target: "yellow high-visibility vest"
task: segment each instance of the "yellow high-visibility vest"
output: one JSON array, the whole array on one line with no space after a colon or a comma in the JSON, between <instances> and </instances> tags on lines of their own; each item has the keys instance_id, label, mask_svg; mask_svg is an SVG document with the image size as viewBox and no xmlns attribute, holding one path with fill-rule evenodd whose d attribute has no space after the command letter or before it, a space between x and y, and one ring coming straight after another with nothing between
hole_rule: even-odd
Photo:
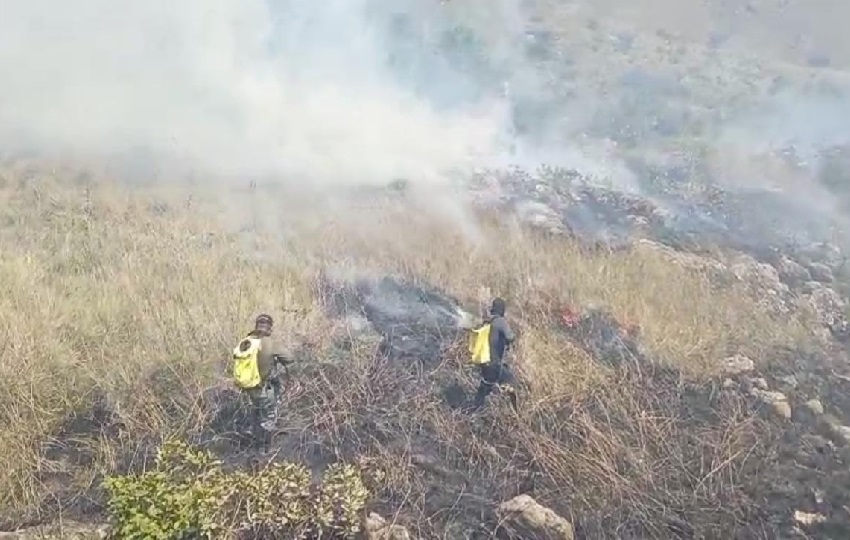
<instances>
[{"instance_id":1,"label":"yellow high-visibility vest","mask_svg":"<svg viewBox=\"0 0 850 540\"><path fill-rule=\"evenodd\" d=\"M471 363L477 365L486 364L490 362L490 346L489 339L491 327L491 323L487 323L477 329L472 329L470 337L469 350L471 357L470 359Z\"/></svg>"},{"instance_id":2,"label":"yellow high-visibility vest","mask_svg":"<svg viewBox=\"0 0 850 540\"><path fill-rule=\"evenodd\" d=\"M255 388L260 385L261 379L259 368L258 357L261 347L261 339L252 337L246 337L233 351L233 368L232 373L235 385L242 389L248 389ZM250 345L243 352L242 345L245 341L249 341Z\"/></svg>"}]
</instances>

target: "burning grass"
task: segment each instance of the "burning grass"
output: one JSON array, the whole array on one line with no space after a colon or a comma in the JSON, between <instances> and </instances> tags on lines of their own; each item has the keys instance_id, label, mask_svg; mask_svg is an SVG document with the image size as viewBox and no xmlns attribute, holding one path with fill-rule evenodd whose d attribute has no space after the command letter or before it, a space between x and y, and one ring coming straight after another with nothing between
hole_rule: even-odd
<instances>
[{"instance_id":1,"label":"burning grass","mask_svg":"<svg viewBox=\"0 0 850 540\"><path fill-rule=\"evenodd\" d=\"M648 250L589 251L567 238L544 236L482 220L479 238L470 239L449 225L386 203L365 216L342 213L319 223L292 216L294 234L282 240L258 233L226 233L227 219L217 219L216 208L194 200L108 186L69 188L36 178L20 184L6 179L1 192L0 319L4 348L0 374L6 383L0 402L0 512L7 527L55 517L57 512L85 514L103 509L99 481L106 473L139 467L165 437L177 434L209 444L238 465L238 453L213 426L210 402L227 399L226 352L259 310L273 313L280 337L292 347L308 340L312 353L289 383L281 421L280 454L321 467L343 456L383 473L383 486L373 504L425 534L470 535L490 519L494 501L526 491L578 522L589 535L641 533L659 537L692 532L729 535L749 521L768 520L756 512L759 502L747 485L750 476L776 458L769 446L780 431L742 399L713 392L720 358L737 352L758 360L775 347L792 346L807 335L803 315L774 319L742 288L716 285L707 275L672 264L662 255ZM446 347L438 363L391 362L363 343L339 353L339 337L351 329L327 312L314 284L326 268L353 275L391 274L432 285L474 309L480 285L508 299L510 316L521 338L515 361L527 384L522 413L516 418L494 398L494 410L478 420L457 412L444 396L474 391L474 375L463 365L459 343L446 336ZM637 326L646 362L612 366L598 361L561 331L558 314L566 307L583 308L593 305Z\"/></svg>"}]
</instances>

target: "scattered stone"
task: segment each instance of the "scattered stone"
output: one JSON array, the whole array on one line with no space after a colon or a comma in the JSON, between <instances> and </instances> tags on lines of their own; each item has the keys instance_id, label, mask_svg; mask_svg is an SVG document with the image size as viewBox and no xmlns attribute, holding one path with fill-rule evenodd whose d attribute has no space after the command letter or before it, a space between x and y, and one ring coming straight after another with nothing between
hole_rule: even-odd
<instances>
[{"instance_id":1,"label":"scattered stone","mask_svg":"<svg viewBox=\"0 0 850 540\"><path fill-rule=\"evenodd\" d=\"M833 318L827 325L827 329L831 335L837 339L844 341L850 339L850 322L843 316Z\"/></svg>"},{"instance_id":2,"label":"scattered stone","mask_svg":"<svg viewBox=\"0 0 850 540\"><path fill-rule=\"evenodd\" d=\"M729 376L734 376L753 371L755 368L754 362L746 356L739 355L726 358L723 362L723 373Z\"/></svg>"},{"instance_id":3,"label":"scattered stone","mask_svg":"<svg viewBox=\"0 0 850 540\"><path fill-rule=\"evenodd\" d=\"M792 410L790 404L786 401L774 401L772 405L776 413L784 419L789 420L792 418Z\"/></svg>"},{"instance_id":4,"label":"scattered stone","mask_svg":"<svg viewBox=\"0 0 850 540\"><path fill-rule=\"evenodd\" d=\"M797 509L794 514L794 518L797 523L801 525L810 525L822 522L826 520L826 517L820 514L804 512Z\"/></svg>"},{"instance_id":5,"label":"scattered stone","mask_svg":"<svg viewBox=\"0 0 850 540\"><path fill-rule=\"evenodd\" d=\"M787 420L790 420L792 416L792 410L786 395L780 392L761 390L763 389L754 388L752 393L763 402L770 405L779 416Z\"/></svg>"},{"instance_id":6,"label":"scattered stone","mask_svg":"<svg viewBox=\"0 0 850 540\"><path fill-rule=\"evenodd\" d=\"M777 270L781 279L787 283L794 285L798 285L806 282L811 281L812 277L809 271L802 265L786 256L782 256L781 260L777 265Z\"/></svg>"},{"instance_id":7,"label":"scattered stone","mask_svg":"<svg viewBox=\"0 0 850 540\"><path fill-rule=\"evenodd\" d=\"M759 304L766 309L775 314L782 315L790 312L788 301L791 297L790 290L782 281L779 274L775 268L767 264L759 262L749 255L740 254L734 258L729 268L733 275L746 284L753 291L759 295Z\"/></svg>"},{"instance_id":8,"label":"scattered stone","mask_svg":"<svg viewBox=\"0 0 850 540\"><path fill-rule=\"evenodd\" d=\"M850 427L839 424L834 421L828 423L833 435L836 438L842 443L846 445L850 445Z\"/></svg>"},{"instance_id":9,"label":"scattered stone","mask_svg":"<svg viewBox=\"0 0 850 540\"><path fill-rule=\"evenodd\" d=\"M821 284L816 284L811 286L812 292L803 298L809 308L813 310L821 324L828 326L832 325L838 320L842 320L844 311L846 304L839 294L834 290Z\"/></svg>"},{"instance_id":10,"label":"scattered stone","mask_svg":"<svg viewBox=\"0 0 850 540\"><path fill-rule=\"evenodd\" d=\"M777 381L784 387L790 389L794 389L798 386L798 382L795 376L791 375L786 375L788 376L783 376L777 377Z\"/></svg>"},{"instance_id":11,"label":"scattered stone","mask_svg":"<svg viewBox=\"0 0 850 540\"><path fill-rule=\"evenodd\" d=\"M735 388L739 385L734 381L731 379L727 378L723 381L722 385L724 389L730 390Z\"/></svg>"},{"instance_id":12,"label":"scattered stone","mask_svg":"<svg viewBox=\"0 0 850 540\"><path fill-rule=\"evenodd\" d=\"M844 261L844 256L841 251L836 245L826 242L816 242L800 250L802 254L808 258L809 262L808 266L811 266L812 262L816 261L832 268L840 267Z\"/></svg>"},{"instance_id":13,"label":"scattered stone","mask_svg":"<svg viewBox=\"0 0 850 540\"><path fill-rule=\"evenodd\" d=\"M800 286L800 289L803 294L808 295L823 287L823 285L816 281L807 281Z\"/></svg>"},{"instance_id":14,"label":"scattered stone","mask_svg":"<svg viewBox=\"0 0 850 540\"><path fill-rule=\"evenodd\" d=\"M373 512L366 517L364 525L364 532L367 540L410 540L411 537L407 529L403 526L389 523L381 516Z\"/></svg>"},{"instance_id":15,"label":"scattered stone","mask_svg":"<svg viewBox=\"0 0 850 540\"><path fill-rule=\"evenodd\" d=\"M769 388L768 384L766 379L762 377L752 378L751 381L752 387L762 390L768 390Z\"/></svg>"},{"instance_id":16,"label":"scattered stone","mask_svg":"<svg viewBox=\"0 0 850 540\"><path fill-rule=\"evenodd\" d=\"M812 399L807 401L804 405L810 412L818 416L823 415L824 413L824 408L820 400L816 399Z\"/></svg>"},{"instance_id":17,"label":"scattered stone","mask_svg":"<svg viewBox=\"0 0 850 540\"><path fill-rule=\"evenodd\" d=\"M806 446L814 448L817 452L825 454L830 453L835 450L835 444L830 440L822 436L813 434L806 434L801 437L801 442Z\"/></svg>"},{"instance_id":18,"label":"scattered stone","mask_svg":"<svg viewBox=\"0 0 850 540\"><path fill-rule=\"evenodd\" d=\"M823 283L832 283L834 280L833 270L828 266L824 264L815 262L809 265L809 270L812 280Z\"/></svg>"},{"instance_id":19,"label":"scattered stone","mask_svg":"<svg viewBox=\"0 0 850 540\"><path fill-rule=\"evenodd\" d=\"M574 530L571 523L548 508L539 504L531 497L527 495L520 495L501 504L498 509L499 516L505 520L505 526L513 528L524 537L559 540L574 540Z\"/></svg>"}]
</instances>

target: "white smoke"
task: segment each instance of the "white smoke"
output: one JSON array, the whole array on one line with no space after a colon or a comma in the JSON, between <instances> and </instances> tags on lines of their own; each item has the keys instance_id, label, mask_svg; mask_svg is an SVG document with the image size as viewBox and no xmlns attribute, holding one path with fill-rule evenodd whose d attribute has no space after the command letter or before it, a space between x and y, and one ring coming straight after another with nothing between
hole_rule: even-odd
<instances>
[{"instance_id":1,"label":"white smoke","mask_svg":"<svg viewBox=\"0 0 850 540\"><path fill-rule=\"evenodd\" d=\"M489 98L460 110L438 111L428 102L394 81L386 66L387 45L371 20L392 15L393 7L359 0L312 2L245 0L183 0L179 2L114 0L1 0L0 11L0 143L6 148L102 157L141 151L163 162L172 161L197 173L230 176L277 176L300 182L384 182L399 177L421 180L441 179L448 171L463 170L500 153L504 132L504 106ZM427 3L429 11L439 9L439 3Z\"/></svg>"}]
</instances>

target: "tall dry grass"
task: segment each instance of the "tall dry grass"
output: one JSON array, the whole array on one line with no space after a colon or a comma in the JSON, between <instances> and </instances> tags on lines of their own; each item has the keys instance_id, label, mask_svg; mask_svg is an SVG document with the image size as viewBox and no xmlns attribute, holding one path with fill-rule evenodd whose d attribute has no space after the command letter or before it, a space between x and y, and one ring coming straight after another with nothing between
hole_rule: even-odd
<instances>
[{"instance_id":1,"label":"tall dry grass","mask_svg":"<svg viewBox=\"0 0 850 540\"><path fill-rule=\"evenodd\" d=\"M0 183L0 325L3 348L0 376L5 383L0 404L0 512L11 525L34 520L93 492L101 475L124 468L146 444L173 433L198 433L208 420L196 399L212 386L225 386L226 352L260 310L274 314L281 338L294 348L303 338L313 342L321 358L341 325L324 315L311 284L321 268L414 276L443 289L473 308L480 285L509 299L509 315L522 338L515 357L529 388L521 419L501 414L478 423L449 409L439 399L439 385L451 380L472 392L476 380L456 357L427 372L389 366L372 356L370 346L355 348L341 366L306 370L289 386L282 424L304 442L346 451L384 471L384 502L420 516L423 533L452 513L433 513L432 478L455 473L443 486L448 493L461 477L490 488L492 497L536 484L544 500L559 499L579 513L609 512L596 520L611 527L650 526L671 502L663 493L692 492L688 508L710 507L739 488L744 452L757 446L758 419L737 401L722 404L712 418L685 418L682 384L699 385L717 374L719 359L736 352L759 359L772 347L792 344L807 333L802 319L770 317L744 289L718 287L707 275L675 265L653 251L589 252L568 239L547 237L481 219L479 238L468 238L451 224L386 203L359 213L342 211L319 220L309 207L290 213L289 233L282 239L271 230L242 233L221 205L182 193L111 185L73 185L46 177L16 178L7 174ZM642 344L659 365L676 369L677 377L642 382L639 376L600 364L552 328L555 314L564 307L592 305L640 325ZM95 410L108 411L108 420L97 420ZM89 427L72 428L76 418ZM472 488L475 501L486 496Z\"/></svg>"}]
</instances>

